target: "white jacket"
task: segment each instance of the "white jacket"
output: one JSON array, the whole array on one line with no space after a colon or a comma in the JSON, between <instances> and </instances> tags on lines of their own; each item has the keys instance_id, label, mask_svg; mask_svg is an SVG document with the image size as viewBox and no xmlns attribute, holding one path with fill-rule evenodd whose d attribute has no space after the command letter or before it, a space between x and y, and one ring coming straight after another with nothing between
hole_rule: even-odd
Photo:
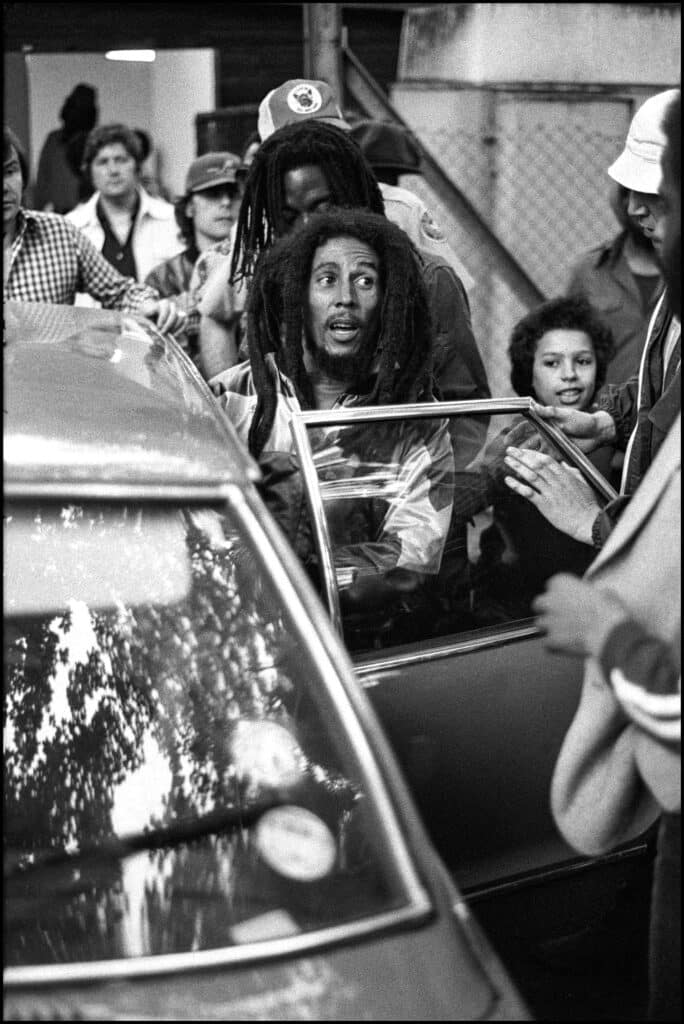
<instances>
[{"instance_id":1,"label":"white jacket","mask_svg":"<svg viewBox=\"0 0 684 1024\"><path fill-rule=\"evenodd\" d=\"M467 291L474 285L473 279L449 245L442 230L432 217L425 203L415 194L404 188L380 182L380 188L384 202L386 218L402 228L416 246L434 256L441 257L452 267Z\"/></svg>"},{"instance_id":2,"label":"white jacket","mask_svg":"<svg viewBox=\"0 0 684 1024\"><path fill-rule=\"evenodd\" d=\"M181 252L186 247L180 238L172 204L158 198L150 196L143 188L139 187L140 204L133 233L133 253L136 264L139 282L143 282L150 271L160 264ZM65 216L84 233L98 250L102 251L104 240L104 231L96 213L96 206L100 195L97 191L89 200L76 207Z\"/></svg>"}]
</instances>

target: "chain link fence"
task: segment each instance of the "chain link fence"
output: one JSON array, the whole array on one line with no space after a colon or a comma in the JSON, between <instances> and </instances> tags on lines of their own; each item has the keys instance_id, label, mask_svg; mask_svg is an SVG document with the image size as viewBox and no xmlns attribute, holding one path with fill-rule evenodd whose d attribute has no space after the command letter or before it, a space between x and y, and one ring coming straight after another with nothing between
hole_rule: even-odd
<instances>
[{"instance_id":1,"label":"chain link fence","mask_svg":"<svg viewBox=\"0 0 684 1024\"><path fill-rule=\"evenodd\" d=\"M499 104L495 130L446 130L440 125L414 129L425 147L439 162L489 226L547 298L563 294L572 265L584 251L615 235L619 229L609 205L610 180L606 170L622 149L631 113L628 101L609 100L613 111L601 110L598 103L578 104L518 100L516 104ZM495 254L460 224L420 176L406 175L399 182L423 198L474 280L470 295L474 331L484 359L493 395L512 395L507 348L513 324L528 311L498 274ZM596 126L596 119L610 122Z\"/></svg>"}]
</instances>

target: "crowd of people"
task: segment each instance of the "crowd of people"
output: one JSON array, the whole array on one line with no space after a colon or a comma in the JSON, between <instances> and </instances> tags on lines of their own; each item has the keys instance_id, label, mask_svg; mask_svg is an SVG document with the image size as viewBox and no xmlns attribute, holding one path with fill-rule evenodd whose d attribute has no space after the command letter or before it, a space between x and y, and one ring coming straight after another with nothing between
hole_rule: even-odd
<instances>
[{"instance_id":1,"label":"crowd of people","mask_svg":"<svg viewBox=\"0 0 684 1024\"><path fill-rule=\"evenodd\" d=\"M293 411L491 397L486 372L472 328L466 270L422 200L398 185L398 174L420 172L420 150L412 137L395 126L366 121L349 124L327 84L298 78L271 90L260 105L257 134L240 154L210 151L189 166L183 194L173 204L143 186L144 145L139 132L123 124L98 125L93 91L80 84L62 108L63 128L49 139L40 160L35 210L22 204L29 173L21 146L9 127L4 128L4 298L55 303L91 302L148 316L181 341L262 470L265 499L312 576L316 568L289 426ZM620 157L607 169L620 233L584 256L570 274L567 292L529 311L510 331L511 390L534 401L537 415L562 429L619 488L619 496L603 508L581 474L548 452L503 438L504 486L485 540L487 557L498 558L506 523L520 499L577 546L583 576L565 574L539 581L534 607L550 649L587 659L582 699L558 760L551 796L556 823L571 844L588 853L605 852L660 818L651 925L651 1018L679 1018L680 728L679 560L671 556L680 531L681 164L681 91L672 88L651 97L636 111ZM383 600L382 586L405 600L436 579L447 557L467 564L465 524L453 505L453 476L470 463L484 445L487 422L462 420L450 432L437 419L422 427L409 422L379 442L375 457L395 474L397 499L380 510L368 507L370 543L358 541L358 523L337 523L339 566L347 571L344 599L350 607ZM353 457L354 432L336 450L338 459Z\"/></svg>"}]
</instances>

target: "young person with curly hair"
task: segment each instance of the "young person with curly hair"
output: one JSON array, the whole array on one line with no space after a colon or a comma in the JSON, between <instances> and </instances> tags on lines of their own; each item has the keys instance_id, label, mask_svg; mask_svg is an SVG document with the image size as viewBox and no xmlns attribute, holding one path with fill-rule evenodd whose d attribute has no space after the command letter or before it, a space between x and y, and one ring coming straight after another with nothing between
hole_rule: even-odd
<instances>
[{"instance_id":1,"label":"young person with curly hair","mask_svg":"<svg viewBox=\"0 0 684 1024\"><path fill-rule=\"evenodd\" d=\"M590 407L605 380L607 368L614 350L612 331L586 300L578 295L553 299L538 306L519 321L513 329L508 349L511 365L511 383L518 396L530 396L545 405L552 404L584 410Z\"/></svg>"}]
</instances>

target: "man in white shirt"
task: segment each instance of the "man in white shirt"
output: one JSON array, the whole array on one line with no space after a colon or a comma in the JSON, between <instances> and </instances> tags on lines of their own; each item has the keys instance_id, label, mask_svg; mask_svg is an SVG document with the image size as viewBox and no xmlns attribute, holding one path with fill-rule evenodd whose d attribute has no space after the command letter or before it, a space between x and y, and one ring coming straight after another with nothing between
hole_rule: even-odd
<instances>
[{"instance_id":1,"label":"man in white shirt","mask_svg":"<svg viewBox=\"0 0 684 1024\"><path fill-rule=\"evenodd\" d=\"M147 193L140 183L142 152L139 137L124 124L109 124L94 129L88 137L84 152L84 172L90 175L95 191L91 198L67 214L68 219L85 234L92 243L119 272L142 282L154 267L179 253L183 248L172 205Z\"/></svg>"}]
</instances>

